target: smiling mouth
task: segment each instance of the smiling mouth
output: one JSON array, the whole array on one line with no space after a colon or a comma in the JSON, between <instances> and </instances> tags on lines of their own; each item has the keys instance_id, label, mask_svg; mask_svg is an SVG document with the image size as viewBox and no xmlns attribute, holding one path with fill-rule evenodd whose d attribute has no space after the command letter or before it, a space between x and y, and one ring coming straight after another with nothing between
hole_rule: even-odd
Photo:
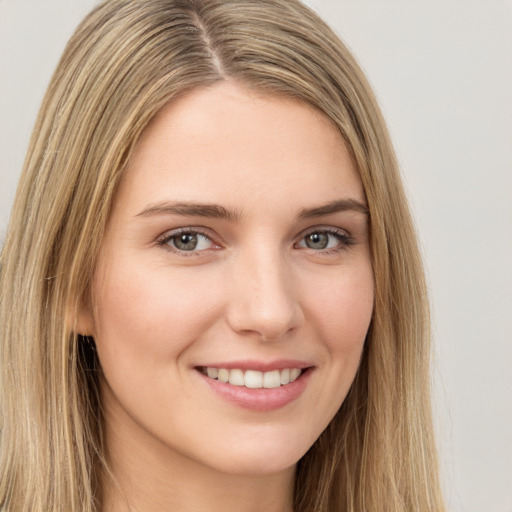
<instances>
[{"instance_id":1,"label":"smiling mouth","mask_svg":"<svg viewBox=\"0 0 512 512\"><path fill-rule=\"evenodd\" d=\"M226 384L253 389L263 389L278 388L294 382L303 373L303 369L297 368L288 368L264 372L256 370L228 369L224 368L205 367L201 367L197 369L206 376L210 378Z\"/></svg>"}]
</instances>

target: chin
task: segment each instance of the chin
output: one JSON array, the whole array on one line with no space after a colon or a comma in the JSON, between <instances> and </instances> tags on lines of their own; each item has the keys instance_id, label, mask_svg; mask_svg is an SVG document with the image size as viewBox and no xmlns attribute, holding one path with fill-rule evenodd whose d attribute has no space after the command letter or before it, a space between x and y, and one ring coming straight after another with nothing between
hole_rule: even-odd
<instances>
[{"instance_id":1,"label":"chin","mask_svg":"<svg viewBox=\"0 0 512 512\"><path fill-rule=\"evenodd\" d=\"M309 449L316 439L306 438L302 435L295 435L291 434L271 436L267 428L262 428L261 435L251 435L248 440L239 439L229 444L228 448L222 449L220 454L217 446L214 453L208 454L212 465L223 473L243 475L248 476L253 475L269 475L289 470L294 467Z\"/></svg>"}]
</instances>

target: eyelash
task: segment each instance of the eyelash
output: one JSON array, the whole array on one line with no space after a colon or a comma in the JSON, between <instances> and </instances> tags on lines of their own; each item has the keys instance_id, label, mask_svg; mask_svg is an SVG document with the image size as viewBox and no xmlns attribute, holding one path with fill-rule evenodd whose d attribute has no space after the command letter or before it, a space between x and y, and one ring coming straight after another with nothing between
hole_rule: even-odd
<instances>
[{"instance_id":1,"label":"eyelash","mask_svg":"<svg viewBox=\"0 0 512 512\"><path fill-rule=\"evenodd\" d=\"M157 245L165 249L166 250L184 257L199 256L201 252L204 252L204 250L200 251L194 250L189 251L181 250L168 244L172 240L177 238L181 235L199 235L204 237L211 241L211 243L218 246L214 241L209 233L199 228L180 228L169 232L165 233L162 237L157 240Z\"/></svg>"},{"instance_id":2,"label":"eyelash","mask_svg":"<svg viewBox=\"0 0 512 512\"><path fill-rule=\"evenodd\" d=\"M321 227L315 227L310 229L301 235L300 241L304 241L306 237L316 233L320 233L329 235L334 237L340 242L339 246L333 247L328 249L314 250L315 254L325 255L338 253L342 251L355 244L355 241L353 237L345 231L328 227L330 228L326 228L319 226Z\"/></svg>"},{"instance_id":3,"label":"eyelash","mask_svg":"<svg viewBox=\"0 0 512 512\"><path fill-rule=\"evenodd\" d=\"M181 235L199 235L208 239L213 244L218 246L209 233L199 228L180 228L166 233L157 240L157 245L169 251L184 257L198 256L208 249L198 250L192 250L188 251L179 249L168 244L173 240L177 238ZM345 231L330 228L314 227L301 235L300 242L306 239L306 237L316 233L326 234L334 237L340 242L339 246L320 250L309 249L313 250L315 254L326 255L340 252L355 244L354 238ZM309 247L300 247L307 249ZM293 245L297 246L298 242Z\"/></svg>"}]
</instances>

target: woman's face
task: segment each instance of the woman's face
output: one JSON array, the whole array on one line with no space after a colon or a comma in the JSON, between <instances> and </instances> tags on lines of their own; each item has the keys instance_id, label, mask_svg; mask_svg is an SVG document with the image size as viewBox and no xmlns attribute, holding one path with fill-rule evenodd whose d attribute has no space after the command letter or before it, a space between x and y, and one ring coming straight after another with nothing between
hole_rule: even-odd
<instances>
[{"instance_id":1,"label":"woman's face","mask_svg":"<svg viewBox=\"0 0 512 512\"><path fill-rule=\"evenodd\" d=\"M83 332L94 336L103 372L102 395L107 427L119 444L132 451L136 445L155 458L184 461L227 473L264 474L292 467L320 435L341 405L356 374L372 313L373 281L363 187L339 133L326 117L309 106L292 99L264 96L227 83L194 91L168 105L153 121L136 147L116 197L97 264L90 306L80 313L79 326Z\"/></svg>"}]
</instances>

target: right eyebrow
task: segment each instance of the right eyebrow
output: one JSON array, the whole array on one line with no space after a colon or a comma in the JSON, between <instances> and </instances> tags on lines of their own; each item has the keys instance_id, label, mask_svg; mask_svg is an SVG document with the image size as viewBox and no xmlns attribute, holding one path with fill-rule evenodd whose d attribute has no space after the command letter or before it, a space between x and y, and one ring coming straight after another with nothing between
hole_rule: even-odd
<instances>
[{"instance_id":1,"label":"right eyebrow","mask_svg":"<svg viewBox=\"0 0 512 512\"><path fill-rule=\"evenodd\" d=\"M232 221L238 220L241 216L239 212L229 210L219 205L204 203L176 203L165 201L149 205L135 216L148 217L158 215L200 216L201 217L224 219Z\"/></svg>"},{"instance_id":2,"label":"right eyebrow","mask_svg":"<svg viewBox=\"0 0 512 512\"><path fill-rule=\"evenodd\" d=\"M326 204L317 206L315 207L301 210L299 217L301 219L307 219L320 217L346 211L353 211L368 215L369 211L368 207L363 203L354 198L345 198L343 199L335 200Z\"/></svg>"}]
</instances>

